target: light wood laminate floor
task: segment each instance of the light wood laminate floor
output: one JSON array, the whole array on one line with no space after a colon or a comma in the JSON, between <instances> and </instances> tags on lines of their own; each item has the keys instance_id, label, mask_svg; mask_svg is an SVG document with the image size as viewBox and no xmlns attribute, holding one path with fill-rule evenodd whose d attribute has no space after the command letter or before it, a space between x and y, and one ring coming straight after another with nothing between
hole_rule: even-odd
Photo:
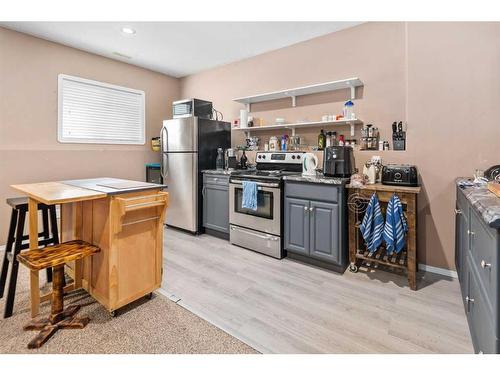
<instances>
[{"instance_id":1,"label":"light wood laminate floor","mask_svg":"<svg viewBox=\"0 0 500 375\"><path fill-rule=\"evenodd\" d=\"M164 265L163 292L179 304L263 353L473 353L472 345L461 300L458 281L427 273L418 281L419 290L415 292L407 288L406 278L381 271L351 273L347 271L342 275L287 259L278 260L232 245L228 242L208 235L194 236L166 228L164 238Z\"/></svg>"}]
</instances>

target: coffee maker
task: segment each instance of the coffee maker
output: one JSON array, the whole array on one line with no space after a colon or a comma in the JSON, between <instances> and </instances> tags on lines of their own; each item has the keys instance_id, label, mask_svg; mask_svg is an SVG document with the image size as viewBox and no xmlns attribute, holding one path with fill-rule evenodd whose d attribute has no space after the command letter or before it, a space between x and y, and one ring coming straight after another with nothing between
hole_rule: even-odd
<instances>
[{"instance_id":1,"label":"coffee maker","mask_svg":"<svg viewBox=\"0 0 500 375\"><path fill-rule=\"evenodd\" d=\"M234 149L227 149L226 152L226 162L225 164L227 169L230 170L236 169L237 165L237 160Z\"/></svg>"},{"instance_id":2,"label":"coffee maker","mask_svg":"<svg viewBox=\"0 0 500 375\"><path fill-rule=\"evenodd\" d=\"M348 146L331 146L325 148L324 152L323 163L323 172L325 176L338 177L343 177L348 178L354 173L354 169L355 165L353 151L352 147Z\"/></svg>"}]
</instances>

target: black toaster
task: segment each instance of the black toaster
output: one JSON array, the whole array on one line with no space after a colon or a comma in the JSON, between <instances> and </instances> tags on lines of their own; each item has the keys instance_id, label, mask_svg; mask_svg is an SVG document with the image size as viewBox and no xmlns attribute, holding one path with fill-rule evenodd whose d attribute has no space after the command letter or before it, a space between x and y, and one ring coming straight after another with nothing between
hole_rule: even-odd
<instances>
[{"instance_id":1,"label":"black toaster","mask_svg":"<svg viewBox=\"0 0 500 375\"><path fill-rule=\"evenodd\" d=\"M388 185L409 186L418 186L418 174L416 166L409 165L405 164L398 165L394 164L391 164L383 166L381 180L382 184Z\"/></svg>"}]
</instances>

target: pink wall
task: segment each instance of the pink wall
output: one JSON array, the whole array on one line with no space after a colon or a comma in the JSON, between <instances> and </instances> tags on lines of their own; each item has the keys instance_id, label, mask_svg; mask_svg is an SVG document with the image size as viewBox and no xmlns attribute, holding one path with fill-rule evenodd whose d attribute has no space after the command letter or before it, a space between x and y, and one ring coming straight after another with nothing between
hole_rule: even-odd
<instances>
[{"instance_id":1,"label":"pink wall","mask_svg":"<svg viewBox=\"0 0 500 375\"><path fill-rule=\"evenodd\" d=\"M471 175L475 168L486 168L499 162L500 127L495 124L500 115L500 23L368 23L358 26L178 80L164 75L1 28L0 29L0 202L16 193L7 186L14 183L106 176L143 179L144 163L157 160L158 156L146 146L58 144L57 139L57 74L64 73L140 89L146 92L147 139L158 134L163 119L170 117L172 101L181 97L197 97L211 100L228 120L238 117L241 106L231 100L236 97L356 76L362 79L366 86L357 92L356 113L366 123L372 123L380 128L382 138L390 137L390 124L395 120L408 120L408 150L404 152L356 152L358 166L375 154L380 154L385 162L405 162L418 165L424 190L419 198L419 262L453 269L455 176ZM348 93L340 92L302 99L296 108L288 108L288 101L254 106L254 115L270 122L279 115L291 122L303 119L316 120L326 113L339 113ZM0 243L4 243L9 213L6 204L0 204ZM300 132L307 143L314 145L319 128ZM243 143L243 134L233 132L233 144ZM347 127L339 127L339 131L349 134ZM268 131L262 138L278 135Z\"/></svg>"},{"instance_id":2,"label":"pink wall","mask_svg":"<svg viewBox=\"0 0 500 375\"><path fill-rule=\"evenodd\" d=\"M145 178L145 163L159 161L159 155L150 150L150 137L158 136L163 120L171 116L171 102L179 98L180 84L178 79L37 38L9 30L0 27L0 245L5 243L10 213L9 208L4 202L7 197L20 194L8 187L12 184L105 176L111 176L141 180ZM146 144L142 146L114 145L61 144L57 142L57 80L60 73L68 74L137 89L144 90L146 94Z\"/></svg>"},{"instance_id":3,"label":"pink wall","mask_svg":"<svg viewBox=\"0 0 500 375\"><path fill-rule=\"evenodd\" d=\"M475 168L485 168L500 162L497 149L500 138L500 128L495 124L500 115L500 82L499 78L500 54L500 23L377 23L365 24L184 78L182 82L182 96L209 99L229 119L237 118L241 105L231 100L236 97L357 76L364 81L364 88L358 92L359 99L355 101L356 113L366 123L372 123L380 128L382 140L390 137L390 124L396 120L408 120L408 151L356 152L356 161L359 166L373 155L381 155L384 162L417 164L420 172L423 191L419 198L419 262L438 267L454 269L454 180L456 176L471 175ZM269 122L279 116L293 122L302 119L317 120L325 113L339 113L348 92L331 95L327 98L320 96L298 104L297 108L284 108L289 104L280 102L254 108L254 115ZM315 142L320 128L299 132L310 145ZM244 138L241 133L233 131L233 144L241 144ZM264 140L275 133L267 132L261 136ZM349 134L346 127L339 130Z\"/></svg>"}]
</instances>

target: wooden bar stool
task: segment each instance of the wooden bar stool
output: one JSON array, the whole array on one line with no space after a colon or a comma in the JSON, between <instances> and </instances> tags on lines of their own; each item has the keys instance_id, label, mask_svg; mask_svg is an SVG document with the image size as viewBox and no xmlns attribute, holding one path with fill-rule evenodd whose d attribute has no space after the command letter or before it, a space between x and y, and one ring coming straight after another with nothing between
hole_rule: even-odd
<instances>
[{"instance_id":1,"label":"wooden bar stool","mask_svg":"<svg viewBox=\"0 0 500 375\"><path fill-rule=\"evenodd\" d=\"M83 329L89 322L89 317L83 317L79 318L74 316L81 306L77 305L71 306L66 309L63 308L64 278L64 264L72 261L79 260L92 255L100 251L100 248L80 240L75 240L44 248L32 250L22 253L17 256L19 262L26 266L32 271L39 271L51 267L53 268L53 290L51 300L51 312L50 317L38 320L35 320L23 327L24 330L38 330L40 331L34 339L28 344L28 348L32 349L41 347L44 343L60 329Z\"/></svg>"},{"instance_id":2,"label":"wooden bar stool","mask_svg":"<svg viewBox=\"0 0 500 375\"><path fill-rule=\"evenodd\" d=\"M21 251L29 248L29 236L24 234L25 223L28 210L28 197L21 197L19 198L9 198L5 201L12 207L12 211L9 229L0 276L0 298L3 297L7 282L7 278L10 264L10 275L8 285L7 299L4 312L4 318L12 317L16 288L17 283L18 265L17 256ZM38 209L42 215L42 231L38 233L39 241L39 245L43 246L59 244L59 237L55 205L47 205L40 203ZM52 282L52 269L47 267L47 281Z\"/></svg>"}]
</instances>

